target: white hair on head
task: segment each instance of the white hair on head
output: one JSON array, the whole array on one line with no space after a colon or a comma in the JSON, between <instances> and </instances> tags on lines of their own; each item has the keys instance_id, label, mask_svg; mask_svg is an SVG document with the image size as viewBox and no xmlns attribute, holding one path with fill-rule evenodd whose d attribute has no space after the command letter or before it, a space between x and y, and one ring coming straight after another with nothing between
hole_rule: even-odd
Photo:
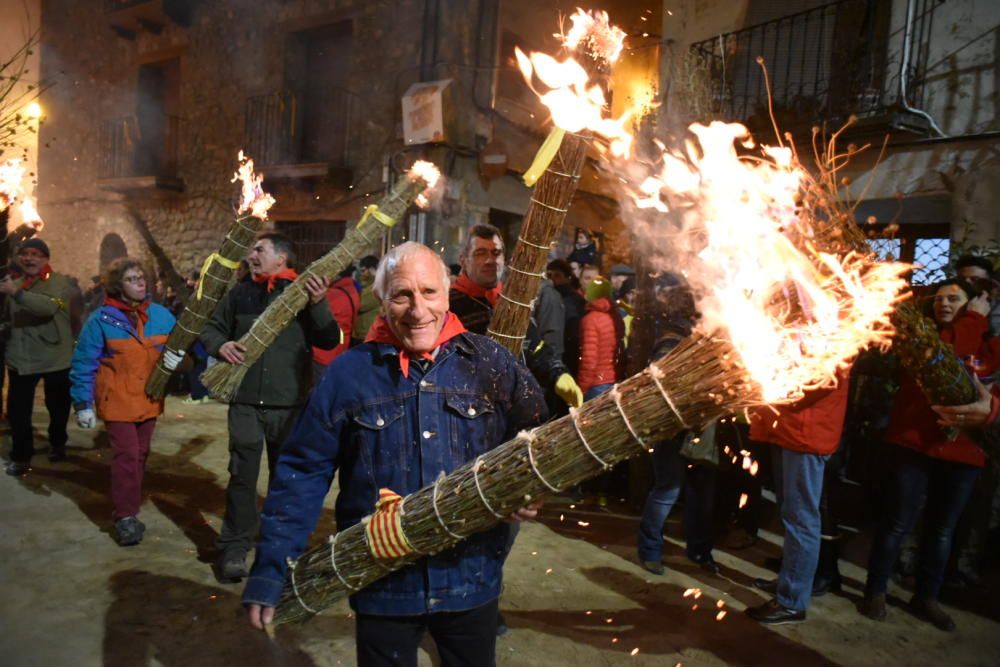
<instances>
[{"instance_id":1,"label":"white hair on head","mask_svg":"<svg viewBox=\"0 0 1000 667\"><path fill-rule=\"evenodd\" d=\"M388 286L391 276L400 265L422 254L433 257L441 271L441 281L446 292L450 283L450 272L440 255L427 246L416 242L406 242L392 248L383 256L378 265L373 284L373 292L380 301L384 300L387 295Z\"/></svg>"}]
</instances>

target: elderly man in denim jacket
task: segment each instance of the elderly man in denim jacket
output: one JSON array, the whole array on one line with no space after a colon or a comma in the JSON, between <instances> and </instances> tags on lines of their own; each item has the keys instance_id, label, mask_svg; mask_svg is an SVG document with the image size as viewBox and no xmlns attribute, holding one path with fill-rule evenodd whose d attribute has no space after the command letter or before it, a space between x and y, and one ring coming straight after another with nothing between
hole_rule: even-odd
<instances>
[{"instance_id":1,"label":"elderly man in denim jacket","mask_svg":"<svg viewBox=\"0 0 1000 667\"><path fill-rule=\"evenodd\" d=\"M402 495L412 493L516 435L517 431L540 424L547 416L542 392L530 373L508 351L485 337L469 333L448 309L448 271L438 255L421 244L405 243L389 251L378 267L374 287L382 312L363 345L352 348L332 363L316 387L300 422L282 450L262 515L260 540L243 599L255 628L271 620L286 574L286 558L300 556L314 527L335 472L340 471L336 514L338 529L346 529L374 511L380 488L388 488ZM428 556L368 586L350 597L356 616L357 661L361 665L416 665L418 645L427 630L435 640L444 665L489 665L494 663L496 618L508 525L502 524L437 555ZM534 517L538 508L530 505L511 517L510 522Z\"/></svg>"}]
</instances>

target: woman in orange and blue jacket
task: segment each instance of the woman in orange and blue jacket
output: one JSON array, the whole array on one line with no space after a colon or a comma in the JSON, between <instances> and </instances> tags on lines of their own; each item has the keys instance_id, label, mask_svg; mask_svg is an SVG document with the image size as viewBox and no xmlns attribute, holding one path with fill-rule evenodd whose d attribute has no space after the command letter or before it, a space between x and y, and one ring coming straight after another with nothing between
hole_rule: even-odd
<instances>
[{"instance_id":1,"label":"woman in orange and blue jacket","mask_svg":"<svg viewBox=\"0 0 1000 667\"><path fill-rule=\"evenodd\" d=\"M102 306L91 315L81 332L72 360L70 374L71 394L79 425L84 428L95 428L97 416L104 420L113 451L111 485L115 538L121 546L137 545L142 538L145 527L137 518L142 498L142 481L156 419L163 412L163 401L146 396L145 385L157 362L176 319L167 309L149 301L142 265L137 260L122 258L112 263L103 279L107 297ZM181 359L172 353L167 365L176 366Z\"/></svg>"}]
</instances>

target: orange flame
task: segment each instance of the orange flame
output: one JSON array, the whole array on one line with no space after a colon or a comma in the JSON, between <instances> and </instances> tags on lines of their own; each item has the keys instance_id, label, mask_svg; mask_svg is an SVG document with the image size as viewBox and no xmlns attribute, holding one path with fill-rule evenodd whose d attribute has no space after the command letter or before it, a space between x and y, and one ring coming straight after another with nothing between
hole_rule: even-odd
<instances>
[{"instance_id":1,"label":"orange flame","mask_svg":"<svg viewBox=\"0 0 1000 667\"><path fill-rule=\"evenodd\" d=\"M407 177L413 180L422 179L426 184L425 190L417 196L415 202L419 208L426 208L430 205L430 201L428 197L429 192L437 186L441 175L439 170L433 163L422 160L417 160L407 172Z\"/></svg>"},{"instance_id":2,"label":"orange flame","mask_svg":"<svg viewBox=\"0 0 1000 667\"><path fill-rule=\"evenodd\" d=\"M16 159L10 159L0 164L0 211L5 209L21 194L21 184L25 170L20 161Z\"/></svg>"},{"instance_id":3,"label":"orange flame","mask_svg":"<svg viewBox=\"0 0 1000 667\"><path fill-rule=\"evenodd\" d=\"M231 180L231 182L241 181L242 185L241 199L238 213L242 214L248 212L261 220L267 220L268 211L275 202L274 198L262 188L263 174L255 174L253 160L245 156L242 150L238 153L239 165L238 169Z\"/></svg>"},{"instance_id":4,"label":"orange flame","mask_svg":"<svg viewBox=\"0 0 1000 667\"><path fill-rule=\"evenodd\" d=\"M618 118L605 118L608 105L605 93L599 84L591 81L585 68L571 56L561 61L546 54L535 52L526 55L519 47L514 50L519 69L528 85L550 111L554 125L566 131L576 133L589 130L607 138L612 156L628 155L632 145L632 136L626 128L633 114L638 108L628 110ZM570 18L574 26L562 40L565 46L607 63L613 63L623 50L625 32L609 23L607 12L586 12L579 10ZM535 88L533 82L534 76L548 89L543 93Z\"/></svg>"},{"instance_id":5,"label":"orange flame","mask_svg":"<svg viewBox=\"0 0 1000 667\"><path fill-rule=\"evenodd\" d=\"M699 299L700 331L709 335L719 332L732 342L745 367L769 403L796 400L807 390L835 384L838 369L845 368L861 348L888 345L893 329L888 317L906 283L901 276L910 267L897 263L877 263L873 257L855 253L842 258L815 248L810 216L798 204L806 176L789 148L762 147L762 155L739 158L734 143L751 138L743 125L714 122L707 126L695 124L688 128L695 136L682 155L664 151L655 176L642 180L634 196L637 207L651 209L660 222L636 233L647 236L650 246L661 240L661 268L683 272ZM671 211L672 220L656 214Z\"/></svg>"},{"instance_id":6,"label":"orange flame","mask_svg":"<svg viewBox=\"0 0 1000 667\"><path fill-rule=\"evenodd\" d=\"M19 204L19 209L23 223L31 227L37 232L41 231L44 227L44 223L35 206L31 199L26 198Z\"/></svg>"}]
</instances>

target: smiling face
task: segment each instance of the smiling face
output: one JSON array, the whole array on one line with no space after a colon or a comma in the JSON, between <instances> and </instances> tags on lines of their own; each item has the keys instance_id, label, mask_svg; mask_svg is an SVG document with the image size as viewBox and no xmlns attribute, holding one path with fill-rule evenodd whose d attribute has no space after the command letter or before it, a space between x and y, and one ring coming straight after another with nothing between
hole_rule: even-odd
<instances>
[{"instance_id":1,"label":"smiling face","mask_svg":"<svg viewBox=\"0 0 1000 667\"><path fill-rule=\"evenodd\" d=\"M31 277L38 276L44 267L49 262L49 257L42 252L35 248L29 247L20 250L17 254L17 260L24 274Z\"/></svg>"},{"instance_id":2,"label":"smiling face","mask_svg":"<svg viewBox=\"0 0 1000 667\"><path fill-rule=\"evenodd\" d=\"M948 324L952 322L959 313L961 309L969 301L964 291L956 285L951 284L940 287L934 296L933 303L933 309L935 321L940 325Z\"/></svg>"},{"instance_id":3,"label":"smiling face","mask_svg":"<svg viewBox=\"0 0 1000 667\"><path fill-rule=\"evenodd\" d=\"M398 264L389 277L381 307L389 328L408 352L417 354L432 351L444 324L449 307L448 286L438 258L429 251L409 257Z\"/></svg>"}]
</instances>

